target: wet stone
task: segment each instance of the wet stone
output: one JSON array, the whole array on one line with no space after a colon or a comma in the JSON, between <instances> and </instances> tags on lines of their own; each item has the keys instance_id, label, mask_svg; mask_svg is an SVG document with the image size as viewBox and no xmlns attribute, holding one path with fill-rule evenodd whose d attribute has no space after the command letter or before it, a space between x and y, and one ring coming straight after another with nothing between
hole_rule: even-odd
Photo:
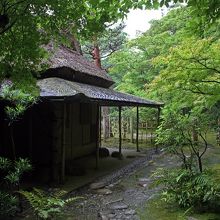
<instances>
[{"instance_id":1,"label":"wet stone","mask_svg":"<svg viewBox=\"0 0 220 220\"><path fill-rule=\"evenodd\" d=\"M113 218L117 215L115 214L110 214L109 213L108 218L112 219L110 218L115 219Z\"/></svg>"},{"instance_id":2,"label":"wet stone","mask_svg":"<svg viewBox=\"0 0 220 220\"><path fill-rule=\"evenodd\" d=\"M126 210L125 213L125 215L135 215L136 213L136 211L134 210Z\"/></svg>"},{"instance_id":3,"label":"wet stone","mask_svg":"<svg viewBox=\"0 0 220 220\"><path fill-rule=\"evenodd\" d=\"M107 215L108 215L108 213L102 212L101 212L97 215L103 220L108 220L109 219Z\"/></svg>"},{"instance_id":4,"label":"wet stone","mask_svg":"<svg viewBox=\"0 0 220 220\"><path fill-rule=\"evenodd\" d=\"M150 180L147 178L139 178L139 182L148 182Z\"/></svg>"},{"instance_id":5,"label":"wet stone","mask_svg":"<svg viewBox=\"0 0 220 220\"><path fill-rule=\"evenodd\" d=\"M90 189L94 190L104 188L106 184L103 182L96 182L98 183L94 183L90 184Z\"/></svg>"},{"instance_id":6,"label":"wet stone","mask_svg":"<svg viewBox=\"0 0 220 220\"><path fill-rule=\"evenodd\" d=\"M111 209L116 210L121 210L126 209L129 207L125 204L121 204L119 205L113 205L111 208Z\"/></svg>"},{"instance_id":7,"label":"wet stone","mask_svg":"<svg viewBox=\"0 0 220 220\"><path fill-rule=\"evenodd\" d=\"M196 218L192 217L188 217L187 220L199 220Z\"/></svg>"},{"instance_id":8,"label":"wet stone","mask_svg":"<svg viewBox=\"0 0 220 220\"><path fill-rule=\"evenodd\" d=\"M112 194L112 191L108 189L103 188L101 189L96 190L96 193L103 195L107 195Z\"/></svg>"}]
</instances>

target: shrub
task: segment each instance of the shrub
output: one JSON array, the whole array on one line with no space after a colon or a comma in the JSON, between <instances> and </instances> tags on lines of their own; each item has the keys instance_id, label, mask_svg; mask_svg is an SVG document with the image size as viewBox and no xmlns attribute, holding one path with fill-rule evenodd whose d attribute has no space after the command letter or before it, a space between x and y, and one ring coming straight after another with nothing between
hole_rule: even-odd
<instances>
[{"instance_id":1,"label":"shrub","mask_svg":"<svg viewBox=\"0 0 220 220\"><path fill-rule=\"evenodd\" d=\"M0 182L1 186L0 193L0 218L2 218L6 216L13 216L16 212L18 210L18 206L19 202L17 197L14 194L15 187L17 191L18 188L19 189L20 180L23 173L27 171L31 170L31 166L29 160L20 158L17 160L13 162L10 160L6 158L2 157L0 157L0 166L1 176Z\"/></svg>"},{"instance_id":2,"label":"shrub","mask_svg":"<svg viewBox=\"0 0 220 220\"><path fill-rule=\"evenodd\" d=\"M163 187L162 194L162 198L167 202L173 202L178 203L180 207L187 208L193 208L199 210L199 211L207 209L216 209L216 211L219 206L220 192L220 187L215 183L214 178L214 174L209 170L205 170L203 173L195 171L191 171L183 169L175 169L171 170L165 169L158 169L153 175L156 179L154 184L158 185L162 184L164 188Z\"/></svg>"},{"instance_id":3,"label":"shrub","mask_svg":"<svg viewBox=\"0 0 220 220\"><path fill-rule=\"evenodd\" d=\"M2 219L7 217L8 216L13 216L16 212L17 211L18 199L14 196L8 193L9 192L0 191L0 218Z\"/></svg>"},{"instance_id":4,"label":"shrub","mask_svg":"<svg viewBox=\"0 0 220 220\"><path fill-rule=\"evenodd\" d=\"M65 205L76 200L80 198L81 197L77 197L66 199L61 198L67 193L64 191L59 191L50 195L46 193L42 190L35 188L32 189L34 190L30 192L26 191L19 191L19 193L23 195L29 203L34 211L35 214L38 218L43 219L50 219L54 217L55 215L60 214Z\"/></svg>"}]
</instances>

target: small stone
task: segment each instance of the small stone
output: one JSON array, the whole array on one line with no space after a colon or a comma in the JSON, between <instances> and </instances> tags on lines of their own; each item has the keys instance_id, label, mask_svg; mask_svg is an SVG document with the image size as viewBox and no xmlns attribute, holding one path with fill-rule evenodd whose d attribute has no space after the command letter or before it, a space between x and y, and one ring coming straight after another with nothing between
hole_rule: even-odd
<instances>
[{"instance_id":1,"label":"small stone","mask_svg":"<svg viewBox=\"0 0 220 220\"><path fill-rule=\"evenodd\" d=\"M139 180L137 181L142 182L148 182L150 180L147 178L139 178Z\"/></svg>"},{"instance_id":2,"label":"small stone","mask_svg":"<svg viewBox=\"0 0 220 220\"><path fill-rule=\"evenodd\" d=\"M128 209L127 208L129 207L125 204L120 204L122 205L115 205L111 207L111 209L116 210Z\"/></svg>"},{"instance_id":3,"label":"small stone","mask_svg":"<svg viewBox=\"0 0 220 220\"><path fill-rule=\"evenodd\" d=\"M199 220L196 218L192 217L188 217L187 220Z\"/></svg>"},{"instance_id":4,"label":"small stone","mask_svg":"<svg viewBox=\"0 0 220 220\"><path fill-rule=\"evenodd\" d=\"M125 213L125 215L135 215L136 213L136 211L134 210L126 210Z\"/></svg>"},{"instance_id":5,"label":"small stone","mask_svg":"<svg viewBox=\"0 0 220 220\"><path fill-rule=\"evenodd\" d=\"M145 183L138 183L138 185L140 185L142 187L146 187L148 185Z\"/></svg>"},{"instance_id":6,"label":"small stone","mask_svg":"<svg viewBox=\"0 0 220 220\"><path fill-rule=\"evenodd\" d=\"M96 192L99 194L103 195L107 195L112 194L112 191L108 189L102 188L103 189L98 189Z\"/></svg>"},{"instance_id":7,"label":"small stone","mask_svg":"<svg viewBox=\"0 0 220 220\"><path fill-rule=\"evenodd\" d=\"M114 184L110 184L109 186L108 184L108 188L110 188L114 187Z\"/></svg>"},{"instance_id":8,"label":"small stone","mask_svg":"<svg viewBox=\"0 0 220 220\"><path fill-rule=\"evenodd\" d=\"M108 220L109 219L106 214L106 213L99 212L101 213L98 214L101 219L104 220Z\"/></svg>"},{"instance_id":9,"label":"small stone","mask_svg":"<svg viewBox=\"0 0 220 220\"><path fill-rule=\"evenodd\" d=\"M149 165L156 163L152 160L151 159L148 163L148 165Z\"/></svg>"},{"instance_id":10,"label":"small stone","mask_svg":"<svg viewBox=\"0 0 220 220\"><path fill-rule=\"evenodd\" d=\"M140 178L138 184L139 185L143 187L146 187L148 185L149 179L145 178Z\"/></svg>"},{"instance_id":11,"label":"small stone","mask_svg":"<svg viewBox=\"0 0 220 220\"><path fill-rule=\"evenodd\" d=\"M118 215L117 214L116 219L122 219L122 215Z\"/></svg>"},{"instance_id":12,"label":"small stone","mask_svg":"<svg viewBox=\"0 0 220 220\"><path fill-rule=\"evenodd\" d=\"M111 218L113 219L116 215L117 214L109 214L108 217L108 218L112 219Z\"/></svg>"},{"instance_id":13,"label":"small stone","mask_svg":"<svg viewBox=\"0 0 220 220\"><path fill-rule=\"evenodd\" d=\"M105 183L103 182L96 182L98 183L94 183L90 184L90 189L94 190L104 188L105 187Z\"/></svg>"}]
</instances>

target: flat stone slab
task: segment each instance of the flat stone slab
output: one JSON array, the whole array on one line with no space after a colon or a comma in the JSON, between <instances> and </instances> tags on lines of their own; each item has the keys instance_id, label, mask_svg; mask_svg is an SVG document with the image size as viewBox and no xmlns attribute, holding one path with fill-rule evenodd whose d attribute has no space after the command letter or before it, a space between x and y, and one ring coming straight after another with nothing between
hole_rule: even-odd
<instances>
[{"instance_id":1,"label":"flat stone slab","mask_svg":"<svg viewBox=\"0 0 220 220\"><path fill-rule=\"evenodd\" d=\"M111 209L116 210L121 210L126 209L129 207L125 204L121 204L119 205L113 205L111 208Z\"/></svg>"},{"instance_id":2,"label":"flat stone slab","mask_svg":"<svg viewBox=\"0 0 220 220\"><path fill-rule=\"evenodd\" d=\"M136 213L136 211L134 210L126 210L125 213L125 215L135 215Z\"/></svg>"},{"instance_id":3,"label":"flat stone slab","mask_svg":"<svg viewBox=\"0 0 220 220\"><path fill-rule=\"evenodd\" d=\"M138 182L138 186L139 185L143 187L146 187L148 184L150 180L147 178L139 178Z\"/></svg>"},{"instance_id":4,"label":"flat stone slab","mask_svg":"<svg viewBox=\"0 0 220 220\"><path fill-rule=\"evenodd\" d=\"M196 218L192 217L188 217L187 220L199 220Z\"/></svg>"},{"instance_id":5,"label":"flat stone slab","mask_svg":"<svg viewBox=\"0 0 220 220\"><path fill-rule=\"evenodd\" d=\"M112 194L112 191L108 189L104 188L102 188L97 190L96 189L96 193L103 195L107 195Z\"/></svg>"},{"instance_id":6,"label":"flat stone slab","mask_svg":"<svg viewBox=\"0 0 220 220\"><path fill-rule=\"evenodd\" d=\"M90 189L94 190L104 188L106 184L103 182L98 182L90 184Z\"/></svg>"},{"instance_id":7,"label":"flat stone slab","mask_svg":"<svg viewBox=\"0 0 220 220\"><path fill-rule=\"evenodd\" d=\"M139 178L138 181L141 182L145 182L145 183L150 181L150 179L148 178Z\"/></svg>"}]
</instances>

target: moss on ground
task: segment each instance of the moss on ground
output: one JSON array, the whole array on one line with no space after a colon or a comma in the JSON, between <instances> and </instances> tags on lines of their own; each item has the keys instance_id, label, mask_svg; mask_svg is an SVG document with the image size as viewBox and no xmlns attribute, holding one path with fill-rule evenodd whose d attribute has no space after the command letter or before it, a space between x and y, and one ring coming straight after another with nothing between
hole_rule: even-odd
<instances>
[{"instance_id":1,"label":"moss on ground","mask_svg":"<svg viewBox=\"0 0 220 220\"><path fill-rule=\"evenodd\" d=\"M168 204L163 201L159 198L154 198L149 202L142 208L138 210L137 211L139 216L141 220L188 220L190 216L198 220L220 220L220 214L208 213L197 214L188 212L179 208L176 206Z\"/></svg>"},{"instance_id":2,"label":"moss on ground","mask_svg":"<svg viewBox=\"0 0 220 220\"><path fill-rule=\"evenodd\" d=\"M160 198L154 198L147 202L146 203L142 208L138 209L138 214L141 220L186 220L191 219L188 217L192 217L198 220L220 220L220 214L210 213L199 213L201 214L190 212L186 212L186 210L182 210L177 206L168 204L165 202L160 200ZM215 172L216 182L220 184L220 148L217 144L216 139L216 135L214 132L210 132L207 136L208 143L211 145L204 156L203 160L204 164L204 168L210 168Z\"/></svg>"}]
</instances>

